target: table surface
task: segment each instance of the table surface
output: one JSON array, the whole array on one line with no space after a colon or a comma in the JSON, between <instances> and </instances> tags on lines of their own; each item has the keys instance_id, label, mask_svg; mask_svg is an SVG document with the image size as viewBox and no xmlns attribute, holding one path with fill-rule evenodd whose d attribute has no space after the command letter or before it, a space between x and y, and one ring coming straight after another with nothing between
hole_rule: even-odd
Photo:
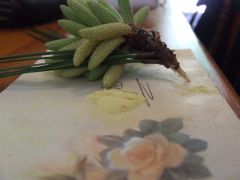
<instances>
[{"instance_id":1,"label":"table surface","mask_svg":"<svg viewBox=\"0 0 240 180\"><path fill-rule=\"evenodd\" d=\"M239 97L224 75L211 57L203 47L195 35L190 26L180 11L175 7L176 5L171 1L167 1L167 3L162 7L152 10L144 26L147 28L153 28L159 30L161 34L162 39L166 42L169 48L174 49L191 49L194 54L199 61L207 71L214 82L220 91L234 111L240 119L240 99ZM27 52L44 50L43 43L33 38L26 34L26 29L0 29L0 56L4 56L12 54ZM18 77L11 77L9 78L4 78L0 79L0 92L2 91ZM39 28L50 28L56 30L59 28L55 23L50 23L39 26ZM10 66L14 64L1 64L0 67Z\"/></svg>"}]
</instances>

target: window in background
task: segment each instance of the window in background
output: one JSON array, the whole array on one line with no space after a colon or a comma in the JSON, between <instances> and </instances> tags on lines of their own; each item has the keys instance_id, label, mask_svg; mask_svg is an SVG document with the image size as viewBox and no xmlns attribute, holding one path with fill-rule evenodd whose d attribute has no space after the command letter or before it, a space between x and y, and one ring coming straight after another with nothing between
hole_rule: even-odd
<instances>
[{"instance_id":1,"label":"window in background","mask_svg":"<svg viewBox=\"0 0 240 180\"><path fill-rule=\"evenodd\" d=\"M188 21L191 25L193 29L195 28L198 22L202 15L205 11L206 7L205 5L197 6L197 4L198 0L177 0L175 1L176 5L181 12L183 12L184 16L186 17Z\"/></svg>"}]
</instances>

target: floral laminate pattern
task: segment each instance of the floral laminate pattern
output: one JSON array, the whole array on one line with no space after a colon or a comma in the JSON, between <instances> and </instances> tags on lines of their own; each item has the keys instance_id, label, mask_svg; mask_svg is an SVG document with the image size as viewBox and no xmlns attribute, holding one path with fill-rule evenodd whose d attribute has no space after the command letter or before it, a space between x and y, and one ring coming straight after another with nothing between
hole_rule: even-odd
<instances>
[{"instance_id":1,"label":"floral laminate pattern","mask_svg":"<svg viewBox=\"0 0 240 180\"><path fill-rule=\"evenodd\" d=\"M203 163L204 159L200 155L196 154L207 149L207 142L199 139L195 139L184 133L180 132L183 127L183 123L182 119L176 118L170 118L160 122L153 120L142 120L139 124L139 130L131 129L125 130L122 137L113 135L98 136L98 142L105 145L106 149L99 154L98 158L92 159L89 157L82 157L77 163L74 174L66 175L59 175L48 177L44 177L43 180L114 180L165 180L172 180L203 179L212 176L209 170Z\"/></svg>"}]
</instances>

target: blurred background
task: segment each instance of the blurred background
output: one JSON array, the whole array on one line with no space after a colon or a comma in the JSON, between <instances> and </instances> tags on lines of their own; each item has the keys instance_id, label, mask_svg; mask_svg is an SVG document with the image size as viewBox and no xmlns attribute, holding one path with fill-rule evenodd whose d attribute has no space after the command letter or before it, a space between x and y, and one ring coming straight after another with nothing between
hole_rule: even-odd
<instances>
[{"instance_id":1,"label":"blurred background","mask_svg":"<svg viewBox=\"0 0 240 180\"><path fill-rule=\"evenodd\" d=\"M181 10L191 26L196 35L205 47L221 69L230 82L239 94L240 96L240 0L175 0L177 6Z\"/></svg>"},{"instance_id":2,"label":"blurred background","mask_svg":"<svg viewBox=\"0 0 240 180\"><path fill-rule=\"evenodd\" d=\"M240 96L240 15L240 0L172 0L175 4L176 9L182 12L191 27L203 45L216 62ZM62 17L59 8L59 4L66 4L66 0L0 0L0 28L15 28L28 27L29 29L28 34L43 41L46 41L50 39L56 39L62 36L61 33L55 32L51 30L48 30L44 32L34 28L34 25L42 23L54 21ZM148 5L152 8L156 8L159 6L164 6L167 0L132 0L133 6L135 11L144 5ZM117 6L117 0L108 0L115 6Z\"/></svg>"}]
</instances>

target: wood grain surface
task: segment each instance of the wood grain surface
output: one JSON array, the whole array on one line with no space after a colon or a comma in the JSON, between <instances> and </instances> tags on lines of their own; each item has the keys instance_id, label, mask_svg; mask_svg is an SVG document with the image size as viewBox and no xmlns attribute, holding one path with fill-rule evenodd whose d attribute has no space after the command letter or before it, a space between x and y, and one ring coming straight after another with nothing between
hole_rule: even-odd
<instances>
[{"instance_id":1,"label":"wood grain surface","mask_svg":"<svg viewBox=\"0 0 240 180\"><path fill-rule=\"evenodd\" d=\"M20 28L18 29L0 29L0 57L9 55L25 53L32 52L41 51L45 50L43 42L33 38L26 33L27 29L28 28ZM14 77L5 78L1 78L0 81L0 92L2 91L10 84L15 80L16 80L18 76L14 76ZM54 30L58 30L59 29L58 25L54 22L55 23L50 23L42 25L36 26L36 28L41 29L49 28ZM7 67L17 65L22 65L31 64L35 62L33 61L27 61L29 62L13 63L8 63L0 64L0 68L3 67Z\"/></svg>"}]
</instances>

